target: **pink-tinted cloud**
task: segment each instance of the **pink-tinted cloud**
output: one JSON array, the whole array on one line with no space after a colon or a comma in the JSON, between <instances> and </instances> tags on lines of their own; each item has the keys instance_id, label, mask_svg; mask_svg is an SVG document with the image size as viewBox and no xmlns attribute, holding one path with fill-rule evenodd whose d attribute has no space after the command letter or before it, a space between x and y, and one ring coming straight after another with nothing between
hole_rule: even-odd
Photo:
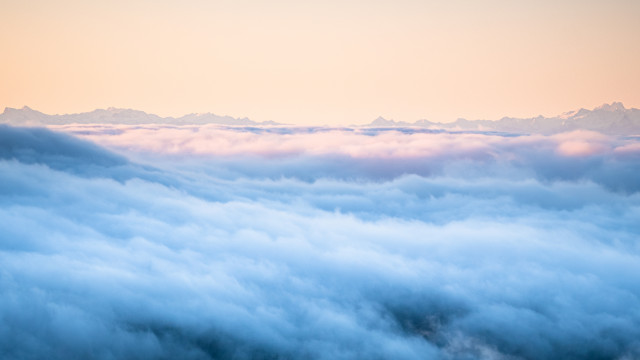
<instances>
[{"instance_id":1,"label":"pink-tinted cloud","mask_svg":"<svg viewBox=\"0 0 640 360\"><path fill-rule=\"evenodd\" d=\"M414 131L354 129L293 127L289 128L239 128L210 125L198 126L169 126L157 125L137 126L115 125L66 125L53 128L74 134L108 147L132 151L165 154L190 154L208 156L253 155L269 157L278 157L294 155L343 155L355 158L402 158L475 157L490 156L508 151L513 148L552 149L560 156L579 157L591 156L628 151L634 147L633 142L621 140L592 132L580 131L550 136L528 136L508 137L487 133L437 133Z\"/></svg>"}]
</instances>

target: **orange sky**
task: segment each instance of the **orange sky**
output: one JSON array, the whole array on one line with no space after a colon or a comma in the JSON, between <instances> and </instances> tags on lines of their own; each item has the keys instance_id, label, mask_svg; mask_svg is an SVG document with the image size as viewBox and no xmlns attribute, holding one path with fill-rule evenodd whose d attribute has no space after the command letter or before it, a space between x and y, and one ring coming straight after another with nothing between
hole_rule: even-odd
<instances>
[{"instance_id":1,"label":"orange sky","mask_svg":"<svg viewBox=\"0 0 640 360\"><path fill-rule=\"evenodd\" d=\"M548 0L440 1L394 0L257 1L253 0L213 1L197 0L113 1L63 0L0 0L0 106L20 107L26 105L47 113L74 113L112 106L139 109L168 117L194 112L204 112L297 124L365 124L380 115L402 121L454 121L457 117L494 119L504 116L530 117L540 114L550 116L581 107L593 108L605 102L622 101L628 108L640 106L640 0L588 1Z\"/></svg>"}]
</instances>

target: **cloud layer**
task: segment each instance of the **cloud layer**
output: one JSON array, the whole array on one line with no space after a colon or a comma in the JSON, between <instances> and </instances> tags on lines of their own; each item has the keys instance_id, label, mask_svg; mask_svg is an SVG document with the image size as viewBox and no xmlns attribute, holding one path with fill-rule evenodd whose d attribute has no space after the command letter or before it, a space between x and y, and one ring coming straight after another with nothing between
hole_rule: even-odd
<instances>
[{"instance_id":1,"label":"cloud layer","mask_svg":"<svg viewBox=\"0 0 640 360\"><path fill-rule=\"evenodd\" d=\"M0 126L0 300L0 355L8 359L55 358L309 359L632 359L640 356L640 250L638 243L640 208L640 154L637 140L582 132L546 137L506 137L488 134L303 129L132 127L90 127L61 129L106 145L120 155L71 136L42 129L5 128Z\"/></svg>"}]
</instances>

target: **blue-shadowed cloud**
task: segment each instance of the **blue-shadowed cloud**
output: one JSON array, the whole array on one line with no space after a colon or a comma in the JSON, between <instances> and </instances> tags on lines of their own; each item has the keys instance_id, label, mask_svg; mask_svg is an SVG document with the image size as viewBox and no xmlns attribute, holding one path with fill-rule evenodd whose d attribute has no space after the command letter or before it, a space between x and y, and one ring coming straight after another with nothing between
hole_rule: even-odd
<instances>
[{"instance_id":1,"label":"blue-shadowed cloud","mask_svg":"<svg viewBox=\"0 0 640 360\"><path fill-rule=\"evenodd\" d=\"M640 357L640 247L640 197L637 177L640 161L635 140L604 137L589 133L544 137L503 137L492 134L430 134L362 134L307 131L301 139L296 133L260 134L262 144L233 130L197 129L211 143L208 151L192 151L175 132L142 134L126 128L122 133L82 135L108 146L118 154L84 140L43 129L2 127L0 133L0 354L7 359L141 358L240 359L629 359ZM323 134L339 139L331 145L323 145Z\"/></svg>"}]
</instances>

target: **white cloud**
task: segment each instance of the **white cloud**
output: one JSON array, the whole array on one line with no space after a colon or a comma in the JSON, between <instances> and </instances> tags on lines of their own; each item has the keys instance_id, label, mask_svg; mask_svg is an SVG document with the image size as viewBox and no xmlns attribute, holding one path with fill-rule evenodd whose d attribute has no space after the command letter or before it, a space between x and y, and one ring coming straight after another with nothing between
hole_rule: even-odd
<instances>
[{"instance_id":1,"label":"white cloud","mask_svg":"<svg viewBox=\"0 0 640 360\"><path fill-rule=\"evenodd\" d=\"M487 155L468 158L455 144L465 136L448 134L443 146L456 150L415 157L402 155L414 150L392 151L393 157L353 155L375 142L343 135L361 147L339 155L316 152L270 158L250 152L214 156L131 154L154 165L140 166L76 139L42 130L3 128L0 132L22 131L37 138L40 145L0 146L0 304L0 352L9 358L216 358L413 359L616 358L640 356L640 314L630 310L640 306L638 224L640 201L635 177L640 159L611 151L570 159L555 151L559 137L511 139L478 136L479 145L469 145L470 153ZM381 147L405 146L412 134L396 134ZM75 149L52 158L50 148L71 143ZM597 138L611 149L629 144L623 140ZM371 169L390 169L408 158L403 171L377 173ZM286 142L290 135L268 135ZM155 141L150 133L138 143ZM614 183L603 171L616 175Z\"/></svg>"}]
</instances>

